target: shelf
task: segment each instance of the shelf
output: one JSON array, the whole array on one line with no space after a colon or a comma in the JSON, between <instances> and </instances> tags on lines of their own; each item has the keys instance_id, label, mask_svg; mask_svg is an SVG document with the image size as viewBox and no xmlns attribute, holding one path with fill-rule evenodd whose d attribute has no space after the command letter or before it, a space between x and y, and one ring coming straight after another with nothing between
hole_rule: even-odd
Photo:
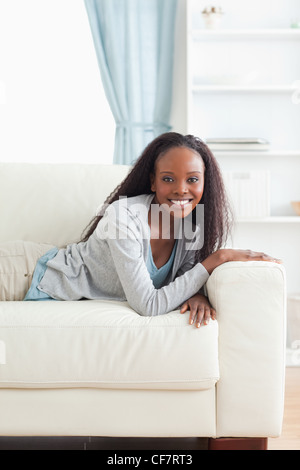
<instances>
[{"instance_id":1,"label":"shelf","mask_svg":"<svg viewBox=\"0 0 300 470\"><path fill-rule=\"evenodd\" d=\"M259 218L243 218L237 219L237 223L300 223L300 216L269 216L271 217Z\"/></svg>"},{"instance_id":2,"label":"shelf","mask_svg":"<svg viewBox=\"0 0 300 470\"><path fill-rule=\"evenodd\" d=\"M234 38L238 37L240 39L245 38L245 39L249 38L258 39L266 38L291 39L300 39L300 29L295 28L279 29L273 29L229 29L209 30L203 29L191 30L190 33L193 39L197 40L208 39Z\"/></svg>"},{"instance_id":3,"label":"shelf","mask_svg":"<svg viewBox=\"0 0 300 470\"><path fill-rule=\"evenodd\" d=\"M202 93L206 92L215 93L245 93L243 92L250 93L292 93L298 90L297 86L285 85L280 86L266 85L245 86L241 85L192 85L192 93Z\"/></svg>"},{"instance_id":4,"label":"shelf","mask_svg":"<svg viewBox=\"0 0 300 470\"><path fill-rule=\"evenodd\" d=\"M252 157L257 156L262 157L283 157L281 158L289 157L293 157L300 158L300 150L294 150L296 151L288 150L280 150L276 151L266 150L265 151L261 150L236 150L228 151L214 150L213 153L215 157L232 157L232 156L240 158Z\"/></svg>"}]
</instances>

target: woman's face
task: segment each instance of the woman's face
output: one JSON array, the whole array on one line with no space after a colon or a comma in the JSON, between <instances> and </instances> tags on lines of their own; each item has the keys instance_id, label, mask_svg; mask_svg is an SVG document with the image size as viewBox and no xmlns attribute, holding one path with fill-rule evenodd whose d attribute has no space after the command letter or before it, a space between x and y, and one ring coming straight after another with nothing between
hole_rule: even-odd
<instances>
[{"instance_id":1,"label":"woman's face","mask_svg":"<svg viewBox=\"0 0 300 470\"><path fill-rule=\"evenodd\" d=\"M151 176L151 190L156 193L153 202L161 205L164 204L167 209L177 218L181 218L185 217L192 212L192 211L200 201L202 197L204 189L204 162L198 153L186 147L174 147L157 159L155 167L155 174Z\"/></svg>"}]
</instances>

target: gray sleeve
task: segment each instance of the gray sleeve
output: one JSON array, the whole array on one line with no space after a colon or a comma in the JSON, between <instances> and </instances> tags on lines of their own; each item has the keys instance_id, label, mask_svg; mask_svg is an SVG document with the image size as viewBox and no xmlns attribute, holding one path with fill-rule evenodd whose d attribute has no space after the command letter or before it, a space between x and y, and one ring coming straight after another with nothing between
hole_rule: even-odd
<instances>
[{"instance_id":1,"label":"gray sleeve","mask_svg":"<svg viewBox=\"0 0 300 470\"><path fill-rule=\"evenodd\" d=\"M113 261L127 300L129 304L135 311L144 316L152 316L164 314L175 309L188 298L197 293L207 280L209 275L205 268L199 263L167 285L159 289L155 289L152 282L143 257L143 244L139 236L134 224L128 224L128 212L123 219L121 213L116 221L118 237L112 237L107 240Z\"/></svg>"},{"instance_id":2,"label":"gray sleeve","mask_svg":"<svg viewBox=\"0 0 300 470\"><path fill-rule=\"evenodd\" d=\"M176 277L180 276L184 274L195 266L195 251L191 250L189 250L187 255L182 265L178 271L177 272ZM193 295L197 294L195 293L201 294L207 296L206 284L204 284L200 287L199 291L194 293Z\"/></svg>"}]
</instances>

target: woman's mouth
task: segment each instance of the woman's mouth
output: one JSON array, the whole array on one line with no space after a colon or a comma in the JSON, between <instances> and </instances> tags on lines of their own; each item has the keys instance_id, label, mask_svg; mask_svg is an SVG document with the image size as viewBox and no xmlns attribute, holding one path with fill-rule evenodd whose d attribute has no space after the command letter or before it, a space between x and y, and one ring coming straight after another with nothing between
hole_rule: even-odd
<instances>
[{"instance_id":1,"label":"woman's mouth","mask_svg":"<svg viewBox=\"0 0 300 470\"><path fill-rule=\"evenodd\" d=\"M175 205L179 207L183 207L192 202L192 199L169 199L170 202Z\"/></svg>"}]
</instances>

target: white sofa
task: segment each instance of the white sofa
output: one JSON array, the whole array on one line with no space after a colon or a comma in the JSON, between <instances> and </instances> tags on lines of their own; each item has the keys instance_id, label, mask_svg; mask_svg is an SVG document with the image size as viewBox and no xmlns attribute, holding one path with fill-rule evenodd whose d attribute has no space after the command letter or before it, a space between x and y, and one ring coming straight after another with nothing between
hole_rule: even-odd
<instances>
[{"instance_id":1,"label":"white sofa","mask_svg":"<svg viewBox=\"0 0 300 470\"><path fill-rule=\"evenodd\" d=\"M285 273L282 265L261 262L225 263L213 272L206 285L210 300L217 312L217 320L199 329L188 324L188 316L175 311L158 317L143 317L134 312L127 303L95 301L59 302L0 302L0 436L54 436L209 437L211 449L220 448L228 442L234 447L242 442L256 442L266 444L266 438L280 435L283 415L285 355ZM0 168L0 241L27 240L60 246L80 239L81 233L106 197L129 171L125 166L103 165L1 163ZM13 275L20 276L31 274L21 267L16 269Z\"/></svg>"}]
</instances>

